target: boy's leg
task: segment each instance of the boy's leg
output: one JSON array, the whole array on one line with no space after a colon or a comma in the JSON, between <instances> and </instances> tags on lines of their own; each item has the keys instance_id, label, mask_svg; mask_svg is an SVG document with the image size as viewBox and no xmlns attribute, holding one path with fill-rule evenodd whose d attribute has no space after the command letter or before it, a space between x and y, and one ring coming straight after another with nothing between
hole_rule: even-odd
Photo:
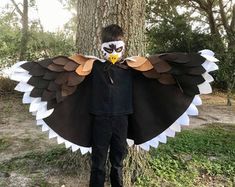
<instances>
[{"instance_id":1,"label":"boy's leg","mask_svg":"<svg viewBox=\"0 0 235 187\"><path fill-rule=\"evenodd\" d=\"M127 139L128 121L128 116L126 115L124 116L117 116L113 117L112 125L113 131L112 138L111 136L110 151L109 157L111 164L111 171L110 175L111 183L112 187L122 187L123 185L123 176L122 171L123 165L123 161L126 156L128 151L127 146L126 137Z\"/></svg>"},{"instance_id":2,"label":"boy's leg","mask_svg":"<svg viewBox=\"0 0 235 187\"><path fill-rule=\"evenodd\" d=\"M105 168L108 150L112 133L111 123L109 117L107 116L95 116L94 119L93 123L92 138L92 152L91 159L92 161L90 179L90 187L102 187L104 186L105 178Z\"/></svg>"}]
</instances>

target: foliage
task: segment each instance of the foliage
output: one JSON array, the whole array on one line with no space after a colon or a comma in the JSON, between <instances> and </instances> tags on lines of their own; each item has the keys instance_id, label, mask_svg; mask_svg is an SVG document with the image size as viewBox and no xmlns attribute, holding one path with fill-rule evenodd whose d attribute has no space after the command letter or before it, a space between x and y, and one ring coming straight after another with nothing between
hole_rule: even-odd
<instances>
[{"instance_id":1,"label":"foliage","mask_svg":"<svg viewBox=\"0 0 235 187\"><path fill-rule=\"evenodd\" d=\"M40 27L39 22L35 21L31 23L30 28L29 28L27 53L26 54L26 60L36 60L40 58L50 57L58 55L70 55L76 51L73 37L66 32L56 32L58 33L43 32ZM8 66L14 63L19 59L20 53L20 47L21 29L18 23L19 21L14 13L10 14L9 12L5 12L0 15L0 33L1 31L0 40L0 68Z\"/></svg>"},{"instance_id":2,"label":"foliage","mask_svg":"<svg viewBox=\"0 0 235 187\"><path fill-rule=\"evenodd\" d=\"M216 86L225 90L230 87L232 88L235 86L229 86L229 84L235 84L231 82L233 81L231 80L235 80L235 60L234 55L232 52L228 51L226 52L221 53L223 54L219 54L220 63L219 61L218 64L220 69L217 73L216 82Z\"/></svg>"},{"instance_id":3,"label":"foliage","mask_svg":"<svg viewBox=\"0 0 235 187\"><path fill-rule=\"evenodd\" d=\"M73 39L62 32L55 33L45 32L38 31L31 29L29 33L29 40L26 60L35 60L39 58L52 57L52 56L61 55L70 55L75 52L74 42ZM5 27L4 31L2 28L2 33L0 37L0 42L4 44L0 46L0 60L1 58L0 65L3 66L9 64L11 64L17 60L19 56L19 48L20 42L19 38L20 34L19 30L15 30L11 28L7 27Z\"/></svg>"},{"instance_id":4,"label":"foliage","mask_svg":"<svg viewBox=\"0 0 235 187\"><path fill-rule=\"evenodd\" d=\"M151 54L165 52L181 51L182 52L197 52L203 49L209 49L215 52L216 56L220 61L218 64L220 69L213 74L215 81L214 85L218 88L228 90L228 95L231 95L235 84L235 79L234 50L226 46L232 45L232 37L227 35L225 31L221 25L216 27L216 31L211 32L207 29L213 27L208 22L207 17L207 13L202 7L201 9L195 5L199 2L204 2L201 4L207 3L203 1L186 1L178 0L174 1L170 0L164 1L155 1L149 0L147 7L147 21L148 25L147 29L148 51ZM230 8L226 14L229 24L231 21L232 9ZM212 3L210 9L218 9L218 3ZM218 25L221 20L216 20L216 24ZM228 3L225 6L232 5Z\"/></svg>"},{"instance_id":5,"label":"foliage","mask_svg":"<svg viewBox=\"0 0 235 187\"><path fill-rule=\"evenodd\" d=\"M219 53L224 52L224 45L221 41L221 38L215 35L211 35L208 31L208 27L203 20L204 15L202 10L199 14L197 11L197 16L191 16L194 14L195 8L189 6L189 3L184 2L184 5L182 0L175 0L159 1L149 0L147 6L147 15L146 20L148 24L147 30L147 34L149 45L149 52L173 51L196 52L204 48L208 48ZM226 41L223 37L222 41Z\"/></svg>"},{"instance_id":6,"label":"foliage","mask_svg":"<svg viewBox=\"0 0 235 187\"><path fill-rule=\"evenodd\" d=\"M212 49L213 47L211 44L211 40L212 38L208 35L201 33L192 30L191 26L186 22L186 18L181 15L176 16L178 17L173 17L170 19L165 19L163 18L162 22L156 26L149 29L148 28L147 35L149 43L149 47L148 49L149 53L170 52L176 51L181 52L196 52L202 49L208 48Z\"/></svg>"},{"instance_id":7,"label":"foliage","mask_svg":"<svg viewBox=\"0 0 235 187\"><path fill-rule=\"evenodd\" d=\"M233 1L229 0L206 1L202 0L189 0L186 4L193 7L198 10L200 14L204 13L208 23L210 27L210 33L216 36L220 43L217 44L224 47L215 52L221 53L223 58L224 62L221 69L220 78L226 82L226 87L228 94L228 99L227 104L231 106L231 97L232 91L235 85L235 54L235 5Z\"/></svg>"},{"instance_id":8,"label":"foliage","mask_svg":"<svg viewBox=\"0 0 235 187\"><path fill-rule=\"evenodd\" d=\"M8 24L14 19L14 15L12 14L8 14L8 13L0 17L0 44L1 42L0 49L0 67L8 63L12 64L11 59L12 61L16 60L17 56L17 51L19 51L20 43L20 29L18 25L16 24Z\"/></svg>"},{"instance_id":9,"label":"foliage","mask_svg":"<svg viewBox=\"0 0 235 187\"><path fill-rule=\"evenodd\" d=\"M68 37L67 37L66 33L60 32L55 33L45 32L39 32L32 30L31 31L29 35L30 41L29 40L27 59L31 60L40 58L51 57L59 55L70 55L75 52L74 42L72 38Z\"/></svg>"}]
</instances>

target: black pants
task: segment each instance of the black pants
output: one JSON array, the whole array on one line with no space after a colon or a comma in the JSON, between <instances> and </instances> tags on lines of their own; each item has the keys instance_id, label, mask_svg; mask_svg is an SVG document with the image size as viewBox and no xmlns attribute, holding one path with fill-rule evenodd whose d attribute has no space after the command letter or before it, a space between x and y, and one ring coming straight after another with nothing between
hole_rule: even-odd
<instances>
[{"instance_id":1,"label":"black pants","mask_svg":"<svg viewBox=\"0 0 235 187\"><path fill-rule=\"evenodd\" d=\"M128 124L128 115L122 116L95 116L93 124L92 145L92 161L90 179L90 187L104 187L105 177L105 168L107 156L108 149L110 150L109 155L109 159L111 163L111 170L110 174L111 184L112 187L123 187L123 177L122 175L123 161L127 154L128 149L127 148L127 141L126 143Z\"/></svg>"}]
</instances>

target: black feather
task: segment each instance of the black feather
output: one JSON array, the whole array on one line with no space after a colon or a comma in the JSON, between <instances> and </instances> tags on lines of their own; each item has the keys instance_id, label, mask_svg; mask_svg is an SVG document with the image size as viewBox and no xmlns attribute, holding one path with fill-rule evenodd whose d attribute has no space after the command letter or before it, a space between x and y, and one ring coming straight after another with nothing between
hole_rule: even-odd
<instances>
[{"instance_id":1,"label":"black feather","mask_svg":"<svg viewBox=\"0 0 235 187\"><path fill-rule=\"evenodd\" d=\"M30 97L42 97L42 96L44 89L34 88L33 89L30 94Z\"/></svg>"},{"instance_id":2,"label":"black feather","mask_svg":"<svg viewBox=\"0 0 235 187\"><path fill-rule=\"evenodd\" d=\"M42 67L46 68L52 63L54 62L50 59L45 59L43 60L42 60L38 62Z\"/></svg>"},{"instance_id":3,"label":"black feather","mask_svg":"<svg viewBox=\"0 0 235 187\"><path fill-rule=\"evenodd\" d=\"M43 79L50 80L55 80L58 75L58 72L53 72L48 70L45 74L44 73Z\"/></svg>"},{"instance_id":4,"label":"black feather","mask_svg":"<svg viewBox=\"0 0 235 187\"><path fill-rule=\"evenodd\" d=\"M38 64L36 62L35 64L31 70L30 69L29 74L31 74L33 76L43 76L45 73L46 71L47 70Z\"/></svg>"},{"instance_id":5,"label":"black feather","mask_svg":"<svg viewBox=\"0 0 235 187\"><path fill-rule=\"evenodd\" d=\"M31 62L27 62L21 65L22 68L30 72L30 70L34 67L36 63L32 61Z\"/></svg>"}]
</instances>

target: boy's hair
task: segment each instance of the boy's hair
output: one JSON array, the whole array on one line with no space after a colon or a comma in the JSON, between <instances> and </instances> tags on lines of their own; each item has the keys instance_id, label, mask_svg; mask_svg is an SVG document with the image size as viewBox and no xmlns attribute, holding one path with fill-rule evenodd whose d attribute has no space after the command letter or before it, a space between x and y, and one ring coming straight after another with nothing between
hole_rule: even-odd
<instances>
[{"instance_id":1,"label":"boy's hair","mask_svg":"<svg viewBox=\"0 0 235 187\"><path fill-rule=\"evenodd\" d=\"M123 30L119 25L115 24L112 24L107 26L102 29L101 38L102 43L106 42L115 41L121 40L123 38L124 34Z\"/></svg>"}]
</instances>

